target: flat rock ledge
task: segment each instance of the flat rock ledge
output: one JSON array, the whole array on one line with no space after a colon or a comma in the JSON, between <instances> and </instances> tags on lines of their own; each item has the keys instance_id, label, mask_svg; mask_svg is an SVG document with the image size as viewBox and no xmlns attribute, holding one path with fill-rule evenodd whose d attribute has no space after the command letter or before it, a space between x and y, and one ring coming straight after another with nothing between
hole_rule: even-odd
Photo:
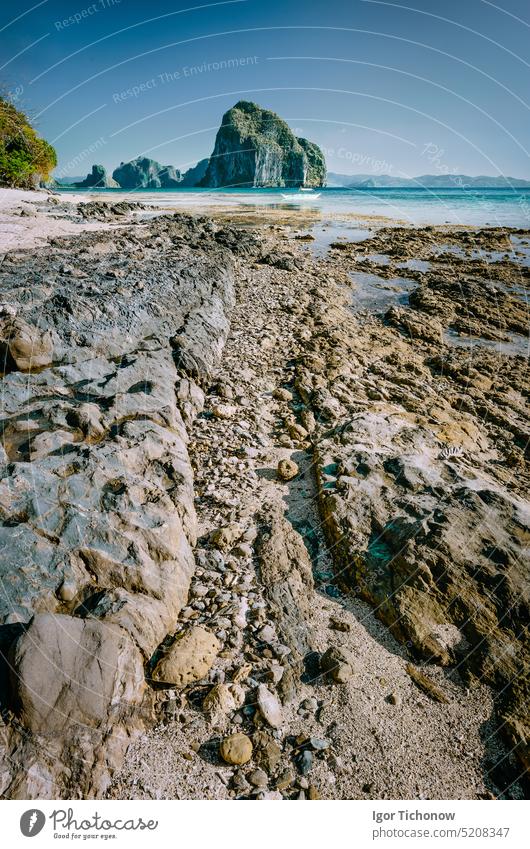
<instances>
[{"instance_id":1,"label":"flat rock ledge","mask_svg":"<svg viewBox=\"0 0 530 849\"><path fill-rule=\"evenodd\" d=\"M2 267L2 440L0 448L0 548L1 554L0 635L2 714L0 725L0 793L6 798L101 798L130 741L152 721L152 689L146 684L145 670L159 646L174 629L178 613L186 601L194 563L193 549L197 534L192 471L187 448L187 428L204 404L201 386L220 357L228 330L233 298L233 263L230 251L218 242L209 222L184 216L168 216L149 225L58 240L32 256L22 252L7 254Z\"/></svg>"}]
</instances>

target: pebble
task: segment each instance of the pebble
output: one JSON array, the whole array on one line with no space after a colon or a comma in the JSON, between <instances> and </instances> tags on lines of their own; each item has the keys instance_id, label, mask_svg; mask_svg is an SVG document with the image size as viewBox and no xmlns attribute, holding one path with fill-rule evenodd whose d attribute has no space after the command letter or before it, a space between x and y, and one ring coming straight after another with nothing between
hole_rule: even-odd
<instances>
[{"instance_id":1,"label":"pebble","mask_svg":"<svg viewBox=\"0 0 530 849\"><path fill-rule=\"evenodd\" d=\"M312 737L309 739L309 743L312 748L317 751L328 749L330 745L329 741L322 738Z\"/></svg>"},{"instance_id":2,"label":"pebble","mask_svg":"<svg viewBox=\"0 0 530 849\"><path fill-rule=\"evenodd\" d=\"M277 638L275 630L271 624L267 624L258 632L257 636L259 640L268 644L275 642Z\"/></svg>"},{"instance_id":3,"label":"pebble","mask_svg":"<svg viewBox=\"0 0 530 849\"><path fill-rule=\"evenodd\" d=\"M330 630L331 629L343 632L347 632L351 631L351 627L350 623L332 616L329 623Z\"/></svg>"},{"instance_id":4,"label":"pebble","mask_svg":"<svg viewBox=\"0 0 530 849\"><path fill-rule=\"evenodd\" d=\"M313 767L313 760L314 760L312 752L305 748L300 754L297 760L298 767L302 775L307 775Z\"/></svg>"},{"instance_id":5,"label":"pebble","mask_svg":"<svg viewBox=\"0 0 530 849\"><path fill-rule=\"evenodd\" d=\"M345 649L332 646L321 656L320 665L323 671L328 674L337 683L343 684L348 682L353 676L353 668L354 659L350 652Z\"/></svg>"},{"instance_id":6,"label":"pebble","mask_svg":"<svg viewBox=\"0 0 530 849\"><path fill-rule=\"evenodd\" d=\"M236 793L240 795L247 794L251 791L251 786L247 780L245 776L241 770L238 770L235 774L233 780L232 786Z\"/></svg>"},{"instance_id":7,"label":"pebble","mask_svg":"<svg viewBox=\"0 0 530 849\"><path fill-rule=\"evenodd\" d=\"M392 692L388 697L387 701L391 704L397 706L401 705L401 698L399 694Z\"/></svg>"},{"instance_id":8,"label":"pebble","mask_svg":"<svg viewBox=\"0 0 530 849\"><path fill-rule=\"evenodd\" d=\"M248 777L249 782L254 786L260 788L266 787L268 783L268 777L265 771L259 768L252 771Z\"/></svg>"},{"instance_id":9,"label":"pebble","mask_svg":"<svg viewBox=\"0 0 530 849\"><path fill-rule=\"evenodd\" d=\"M266 722L274 728L281 726L283 720L282 711L278 698L263 684L260 684L257 689L257 701L260 712Z\"/></svg>"},{"instance_id":10,"label":"pebble","mask_svg":"<svg viewBox=\"0 0 530 849\"><path fill-rule=\"evenodd\" d=\"M276 782L276 789L280 790L287 789L293 783L295 779L295 775L291 769L285 769L280 775Z\"/></svg>"},{"instance_id":11,"label":"pebble","mask_svg":"<svg viewBox=\"0 0 530 849\"><path fill-rule=\"evenodd\" d=\"M281 400L287 402L292 401L293 395L290 391L282 387L278 387L280 388L275 389L273 393L273 397L277 400Z\"/></svg>"},{"instance_id":12,"label":"pebble","mask_svg":"<svg viewBox=\"0 0 530 849\"><path fill-rule=\"evenodd\" d=\"M246 680L250 674L252 670L252 665L247 663L242 665L233 673L232 677L233 683L240 683Z\"/></svg>"},{"instance_id":13,"label":"pebble","mask_svg":"<svg viewBox=\"0 0 530 849\"><path fill-rule=\"evenodd\" d=\"M277 472L279 479L285 481L289 481L296 477L299 471L299 467L293 460L287 459L283 459L279 461L277 468Z\"/></svg>"},{"instance_id":14,"label":"pebble","mask_svg":"<svg viewBox=\"0 0 530 849\"><path fill-rule=\"evenodd\" d=\"M223 739L220 745L220 752L221 756L226 763L236 765L241 765L246 763L251 759L253 750L252 743L249 737L241 733L236 733Z\"/></svg>"},{"instance_id":15,"label":"pebble","mask_svg":"<svg viewBox=\"0 0 530 849\"><path fill-rule=\"evenodd\" d=\"M212 407L212 412L215 418L223 420L230 419L236 415L237 411L237 407L227 404L220 404Z\"/></svg>"},{"instance_id":16,"label":"pebble","mask_svg":"<svg viewBox=\"0 0 530 849\"><path fill-rule=\"evenodd\" d=\"M284 667L280 665L273 663L268 671L268 675L270 680L275 684L280 682L283 676L284 672Z\"/></svg>"}]
</instances>

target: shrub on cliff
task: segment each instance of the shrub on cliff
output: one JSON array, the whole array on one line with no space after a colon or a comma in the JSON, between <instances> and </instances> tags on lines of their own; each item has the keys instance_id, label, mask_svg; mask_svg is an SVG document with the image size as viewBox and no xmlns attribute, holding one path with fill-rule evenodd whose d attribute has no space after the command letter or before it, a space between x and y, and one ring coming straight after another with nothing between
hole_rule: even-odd
<instances>
[{"instance_id":1,"label":"shrub on cliff","mask_svg":"<svg viewBox=\"0 0 530 849\"><path fill-rule=\"evenodd\" d=\"M39 136L30 124L26 115L18 110L4 98L0 97L0 185L21 188L32 188L42 180L49 180L50 173L57 163L55 150L50 144Z\"/></svg>"}]
</instances>

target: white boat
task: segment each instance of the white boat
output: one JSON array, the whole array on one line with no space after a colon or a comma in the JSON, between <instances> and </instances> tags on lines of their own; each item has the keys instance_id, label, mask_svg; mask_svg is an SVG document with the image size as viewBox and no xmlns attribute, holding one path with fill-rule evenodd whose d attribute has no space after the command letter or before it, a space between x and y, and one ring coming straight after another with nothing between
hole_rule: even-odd
<instances>
[{"instance_id":1,"label":"white boat","mask_svg":"<svg viewBox=\"0 0 530 849\"><path fill-rule=\"evenodd\" d=\"M320 197L320 193L316 193L311 189L302 189L298 193L286 194L282 193L282 198L289 200L311 200Z\"/></svg>"}]
</instances>

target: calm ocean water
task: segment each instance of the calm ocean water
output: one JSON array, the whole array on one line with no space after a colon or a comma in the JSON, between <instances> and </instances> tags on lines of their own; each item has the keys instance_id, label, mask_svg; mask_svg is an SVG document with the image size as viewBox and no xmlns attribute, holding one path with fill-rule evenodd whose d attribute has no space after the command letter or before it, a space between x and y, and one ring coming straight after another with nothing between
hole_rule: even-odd
<instances>
[{"instance_id":1,"label":"calm ocean water","mask_svg":"<svg viewBox=\"0 0 530 849\"><path fill-rule=\"evenodd\" d=\"M530 228L530 189L479 189L373 188L359 189L329 188L319 189L302 200L295 197L301 193L293 189L199 189L177 188L172 190L162 189L157 190L145 189L129 191L122 189L89 190L59 189L65 193L130 196L149 204L178 208L205 207L214 205L241 206L254 208L301 209L318 211L324 214L384 216L393 219L400 218L412 224L458 224L522 227Z\"/></svg>"}]
</instances>

